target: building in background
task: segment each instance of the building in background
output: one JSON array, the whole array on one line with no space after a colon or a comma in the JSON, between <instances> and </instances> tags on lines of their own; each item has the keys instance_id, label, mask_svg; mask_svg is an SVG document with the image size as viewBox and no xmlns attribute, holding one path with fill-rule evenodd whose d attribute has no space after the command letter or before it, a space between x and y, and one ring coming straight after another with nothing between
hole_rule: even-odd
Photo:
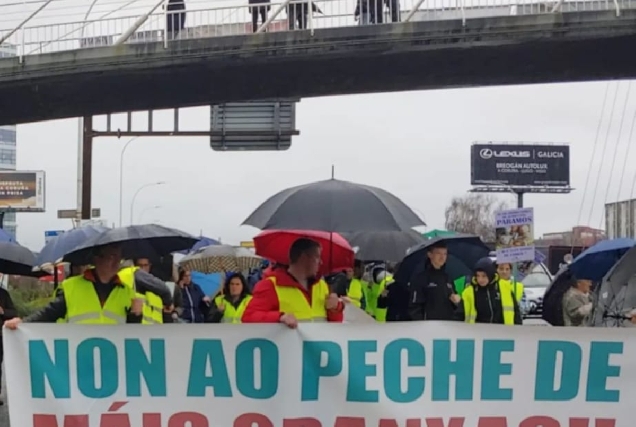
<instances>
[{"instance_id":1,"label":"building in background","mask_svg":"<svg viewBox=\"0 0 636 427\"><path fill-rule=\"evenodd\" d=\"M543 234L542 239L535 239L535 245L544 247L551 246L565 246L588 247L593 245L599 241L604 240L608 238L604 230L596 229L586 226L577 226L568 231L548 233Z\"/></svg>"},{"instance_id":2,"label":"building in background","mask_svg":"<svg viewBox=\"0 0 636 427\"><path fill-rule=\"evenodd\" d=\"M16 135L16 126L0 126L0 170L16 170L16 144L17 140ZM16 223L16 213L6 213L4 216L3 226L4 230L16 237L17 224ZM0 46L0 58L16 56L16 51L15 46L4 44Z\"/></svg>"},{"instance_id":3,"label":"building in background","mask_svg":"<svg viewBox=\"0 0 636 427\"><path fill-rule=\"evenodd\" d=\"M636 199L627 200L605 204L605 223L607 236L611 239L618 238L627 238L636 239Z\"/></svg>"}]
</instances>

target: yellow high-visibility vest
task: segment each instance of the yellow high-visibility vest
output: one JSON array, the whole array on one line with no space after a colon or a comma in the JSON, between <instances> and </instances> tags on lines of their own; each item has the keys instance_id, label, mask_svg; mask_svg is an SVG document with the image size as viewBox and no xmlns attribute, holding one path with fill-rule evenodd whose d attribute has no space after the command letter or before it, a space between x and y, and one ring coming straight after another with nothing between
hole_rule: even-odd
<instances>
[{"instance_id":1,"label":"yellow high-visibility vest","mask_svg":"<svg viewBox=\"0 0 636 427\"><path fill-rule=\"evenodd\" d=\"M347 296L351 301L352 304L359 308L361 307L361 302L364 295L363 286L366 286L360 279L352 278L350 282L349 287L347 291Z\"/></svg>"},{"instance_id":2,"label":"yellow high-visibility vest","mask_svg":"<svg viewBox=\"0 0 636 427\"><path fill-rule=\"evenodd\" d=\"M63 281L64 296L67 308L66 322L77 324L102 324L106 325L125 324L134 294L133 288L123 285L117 285L112 291L103 306L102 306L94 287L93 283L81 276L75 276Z\"/></svg>"},{"instance_id":3,"label":"yellow high-visibility vest","mask_svg":"<svg viewBox=\"0 0 636 427\"><path fill-rule=\"evenodd\" d=\"M312 286L311 293L311 306L302 291L292 286L279 286L276 281L276 277L271 276L267 278L273 283L279 302L279 311L288 314L293 314L299 322L327 322L327 312L325 306L326 301L330 293L330 289L327 283L323 280Z\"/></svg>"},{"instance_id":4,"label":"yellow high-visibility vest","mask_svg":"<svg viewBox=\"0 0 636 427\"><path fill-rule=\"evenodd\" d=\"M136 293L136 298L142 298L144 301L142 312L142 324L163 324L163 301L159 296L151 292L147 292L144 294ZM135 280L134 275L138 267L132 267L125 267L118 272L118 275L122 283L133 289L135 288Z\"/></svg>"},{"instance_id":5,"label":"yellow high-visibility vest","mask_svg":"<svg viewBox=\"0 0 636 427\"><path fill-rule=\"evenodd\" d=\"M218 295L214 301L217 307L224 305L225 309L223 313L223 317L221 320L222 323L242 323L241 319L249 302L251 301L252 297L251 295L247 295L240 303L236 309L229 301L226 301L224 295Z\"/></svg>"},{"instance_id":6,"label":"yellow high-visibility vest","mask_svg":"<svg viewBox=\"0 0 636 427\"><path fill-rule=\"evenodd\" d=\"M499 283L503 283L510 287L514 295L517 302L518 303L520 303L522 299L524 291L524 286L522 282L520 282L516 281L514 277L510 277L512 278L509 280L499 279Z\"/></svg>"},{"instance_id":7,"label":"yellow high-visibility vest","mask_svg":"<svg viewBox=\"0 0 636 427\"><path fill-rule=\"evenodd\" d=\"M386 288L387 284L393 281L393 275L387 274L385 278L380 282L376 299L376 305L374 313L375 320L382 323L386 322L387 308L377 308L377 298L379 298L381 294Z\"/></svg>"},{"instance_id":8,"label":"yellow high-visibility vest","mask_svg":"<svg viewBox=\"0 0 636 427\"><path fill-rule=\"evenodd\" d=\"M514 325L514 319L515 315L514 308L514 300L512 295L512 291L509 285L500 281L499 284L499 291L501 298L501 302L503 313L504 325ZM474 285L468 285L464 290L461 297L463 302L465 317L465 322L472 324L476 322L477 311L475 305L475 296Z\"/></svg>"}]
</instances>

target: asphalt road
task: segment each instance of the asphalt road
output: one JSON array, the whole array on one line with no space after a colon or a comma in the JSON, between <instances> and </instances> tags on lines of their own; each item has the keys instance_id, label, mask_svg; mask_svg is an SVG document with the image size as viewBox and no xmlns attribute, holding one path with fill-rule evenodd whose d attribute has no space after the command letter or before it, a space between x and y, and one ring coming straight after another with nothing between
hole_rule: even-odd
<instances>
[{"instance_id":1,"label":"asphalt road","mask_svg":"<svg viewBox=\"0 0 636 427\"><path fill-rule=\"evenodd\" d=\"M0 427L10 427L9 421L8 408L6 397L6 386L4 383L4 374L3 377L3 383L2 385L3 395L5 399L5 405L0 406ZM534 319L526 319L523 324L534 326L545 326L547 325L541 318Z\"/></svg>"}]
</instances>

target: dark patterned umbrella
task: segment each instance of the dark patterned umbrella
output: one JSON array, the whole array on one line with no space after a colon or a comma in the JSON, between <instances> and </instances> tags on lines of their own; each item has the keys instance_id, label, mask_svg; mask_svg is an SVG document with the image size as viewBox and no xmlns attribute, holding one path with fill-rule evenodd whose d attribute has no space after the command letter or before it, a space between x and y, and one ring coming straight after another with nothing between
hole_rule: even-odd
<instances>
[{"instance_id":1,"label":"dark patterned umbrella","mask_svg":"<svg viewBox=\"0 0 636 427\"><path fill-rule=\"evenodd\" d=\"M262 259L254 254L248 249L240 247L236 248L228 245L214 245L202 248L184 257L179 264L183 267L189 270L196 271L206 274L225 272L229 271L236 272L245 271L254 268L260 267Z\"/></svg>"},{"instance_id":2,"label":"dark patterned umbrella","mask_svg":"<svg viewBox=\"0 0 636 427\"><path fill-rule=\"evenodd\" d=\"M379 188L333 179L286 189L272 196L253 212L243 223L261 229L299 229L335 232L389 231L404 231L425 224L411 209L395 196Z\"/></svg>"},{"instance_id":3,"label":"dark patterned umbrella","mask_svg":"<svg viewBox=\"0 0 636 427\"><path fill-rule=\"evenodd\" d=\"M122 258L129 259L142 257L153 258L164 256L174 252L190 248L199 240L190 234L156 224L146 224L110 229L89 239L64 256L63 261L79 265L84 265L92 263L92 259L96 249L113 244L119 244L122 248Z\"/></svg>"}]
</instances>

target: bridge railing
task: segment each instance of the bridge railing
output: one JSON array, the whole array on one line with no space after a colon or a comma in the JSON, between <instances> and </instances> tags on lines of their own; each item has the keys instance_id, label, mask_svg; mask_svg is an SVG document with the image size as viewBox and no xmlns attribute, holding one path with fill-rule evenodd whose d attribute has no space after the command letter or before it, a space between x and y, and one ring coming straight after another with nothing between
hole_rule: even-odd
<instances>
[{"instance_id":1,"label":"bridge railing","mask_svg":"<svg viewBox=\"0 0 636 427\"><path fill-rule=\"evenodd\" d=\"M468 20L479 17L542 14L574 11L617 10L636 8L636 0L572 0L568 1L522 0L289 0L281 0L269 3L253 4L251 10L246 3L238 4L236 0L186 0L187 11L168 11L159 6L131 35L125 43L163 42L165 46L175 41L187 39L249 34L255 31L286 31L367 25L380 25L387 22L411 20L427 21L457 19ZM55 15L55 22L41 23L54 20L51 15L28 22L15 32L5 41L15 49L15 54L21 57L38 54L114 45L127 31L140 23L138 18L152 7L147 0L143 9L137 6L133 14L126 15L126 4L134 4L134 0L110 0L111 10L91 19L78 19L68 22L59 22L60 14ZM267 11L268 26L262 27L261 10ZM1 18L0 25L6 25L0 32L0 38L11 30ZM252 23L253 10L259 15L256 28ZM309 3L316 8L315 13L306 13ZM121 6L114 9L115 1Z\"/></svg>"}]
</instances>

